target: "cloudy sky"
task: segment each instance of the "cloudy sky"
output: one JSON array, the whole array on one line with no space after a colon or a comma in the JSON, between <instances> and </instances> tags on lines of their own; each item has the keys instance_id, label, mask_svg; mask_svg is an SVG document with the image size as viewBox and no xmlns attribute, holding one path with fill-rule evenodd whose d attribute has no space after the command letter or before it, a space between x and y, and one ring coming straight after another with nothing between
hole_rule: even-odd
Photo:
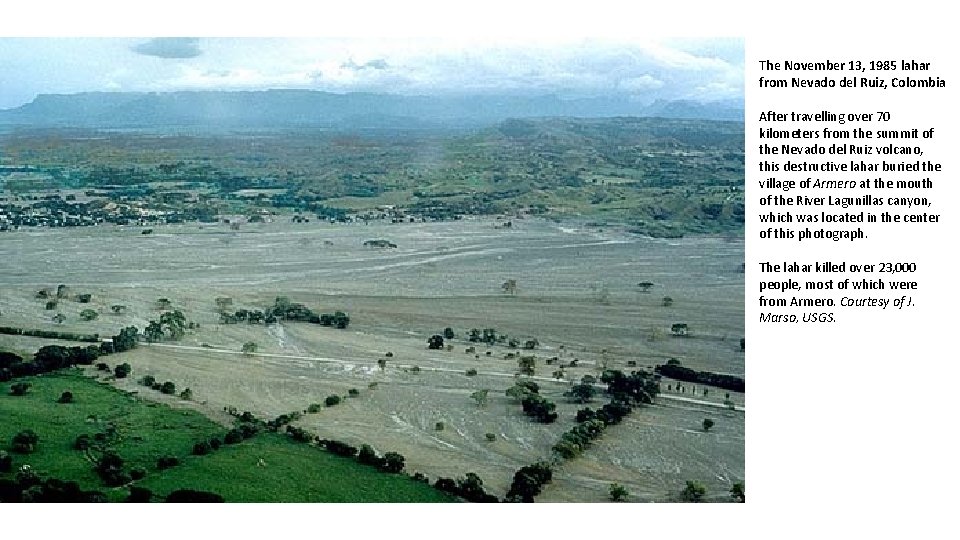
<instances>
[{"instance_id":1,"label":"cloudy sky","mask_svg":"<svg viewBox=\"0 0 960 540\"><path fill-rule=\"evenodd\" d=\"M605 40L601 39L549 40L415 39L185 38L0 38L0 108L16 107L32 100L37 94L99 91L248 90L274 88L297 88L338 92L365 91L420 95L491 92L557 94L566 97L620 95L646 102L661 98L710 100L743 98L744 49L742 39L707 39Z\"/></svg>"}]
</instances>

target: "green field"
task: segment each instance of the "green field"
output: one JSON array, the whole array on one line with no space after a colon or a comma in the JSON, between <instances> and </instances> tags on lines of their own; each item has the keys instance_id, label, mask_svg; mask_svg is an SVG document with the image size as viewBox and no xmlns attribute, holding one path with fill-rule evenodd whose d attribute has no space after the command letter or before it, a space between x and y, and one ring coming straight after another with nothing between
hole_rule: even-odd
<instances>
[{"instance_id":1,"label":"green field","mask_svg":"<svg viewBox=\"0 0 960 540\"><path fill-rule=\"evenodd\" d=\"M302 443L296 443L277 434L266 433L237 445L224 447L209 456L189 458L179 467L165 471L163 475L149 476L137 484L161 495L184 486L220 494L229 502L258 502L271 501L294 502L453 502L451 497L427 485L415 481L404 475L392 475L379 472L371 467L359 465L351 459L339 457ZM257 465L262 458L264 466Z\"/></svg>"},{"instance_id":2,"label":"green field","mask_svg":"<svg viewBox=\"0 0 960 540\"><path fill-rule=\"evenodd\" d=\"M73 449L75 438L82 434L94 435L114 425L118 434L109 445L124 459L124 469L144 468L148 476L135 484L152 489L159 497L182 487L220 493L227 501L266 502L444 502L452 499L430 487L402 475L389 475L272 433L265 433L207 456L190 456L194 442L222 436L228 430L193 411L176 409L137 398L75 372L67 371L22 379L0 386L0 448L14 455L14 470L27 463L41 475L78 482L83 489L104 491L110 500L121 500L127 496L127 487L109 488L103 485L84 452ZM11 438L23 429L31 429L39 435L37 450L30 454L16 454L11 451ZM164 454L181 458L182 465L163 471L156 470L156 459ZM13 383L23 381L32 385L25 396L11 396L9 389ZM67 404L56 403L63 391L73 392L75 402ZM0 473L0 478L12 478L12 473ZM266 466L256 466L261 458Z\"/></svg>"}]
</instances>

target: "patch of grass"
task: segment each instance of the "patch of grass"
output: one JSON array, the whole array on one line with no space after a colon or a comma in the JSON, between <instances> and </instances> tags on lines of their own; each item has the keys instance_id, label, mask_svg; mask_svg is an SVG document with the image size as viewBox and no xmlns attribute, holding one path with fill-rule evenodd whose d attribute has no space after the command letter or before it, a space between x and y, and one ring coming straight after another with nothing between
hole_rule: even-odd
<instances>
[{"instance_id":1,"label":"patch of grass","mask_svg":"<svg viewBox=\"0 0 960 540\"><path fill-rule=\"evenodd\" d=\"M194 442L225 433L226 429L195 412L175 409L140 399L86 377L75 371L67 371L20 379L31 384L27 395L18 397L9 395L9 383L0 385L0 448L10 451L11 438L19 431L30 429L40 435L37 450L29 455L14 454L14 469L27 463L40 473L62 479L76 481L85 489L105 489L84 452L73 449L74 440L81 434L93 435L105 431L110 423L116 426L119 435L111 446L123 459L125 468L141 467L154 474L157 457L164 455L184 456L189 454ZM74 403L62 404L57 402L64 391L73 393Z\"/></svg>"},{"instance_id":2,"label":"patch of grass","mask_svg":"<svg viewBox=\"0 0 960 540\"><path fill-rule=\"evenodd\" d=\"M42 475L78 482L83 489L104 491L110 500L119 501L126 497L127 488L105 488L84 452L73 449L74 440L81 434L93 435L105 431L110 423L116 426L119 435L110 446L124 461L124 469L143 468L147 476L134 484L151 490L160 498L177 489L194 489L219 493L229 502L453 502L450 496L403 475L385 474L374 469L274 433L263 433L235 445L226 445L206 456L190 456L194 443L223 436L228 430L195 412L147 401L91 379L73 369L17 380L32 385L25 396L12 396L9 392L10 383L0 384L0 448L11 452L11 440L16 433L30 428L40 436L36 451L30 454L14 454L14 472L0 474L0 478L11 478L18 467L27 463ZM160 456L177 456L182 464L163 471L157 471L156 462ZM73 393L74 403L56 403L64 391Z\"/></svg>"},{"instance_id":3,"label":"patch of grass","mask_svg":"<svg viewBox=\"0 0 960 540\"><path fill-rule=\"evenodd\" d=\"M186 458L181 465L166 471L161 475L151 475L137 484L163 496L176 489L187 488L218 493L230 502L454 502L450 496L404 475L385 474L348 458L339 457L303 443L296 443L283 436L272 433L264 433L237 445L228 445L207 456Z\"/></svg>"}]
</instances>

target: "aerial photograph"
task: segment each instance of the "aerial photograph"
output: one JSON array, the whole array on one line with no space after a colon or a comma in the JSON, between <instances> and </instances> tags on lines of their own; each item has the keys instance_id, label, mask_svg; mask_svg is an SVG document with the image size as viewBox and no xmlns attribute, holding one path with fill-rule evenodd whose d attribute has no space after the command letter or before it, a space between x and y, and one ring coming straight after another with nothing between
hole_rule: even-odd
<instances>
[{"instance_id":1,"label":"aerial photograph","mask_svg":"<svg viewBox=\"0 0 960 540\"><path fill-rule=\"evenodd\" d=\"M556 39L146 37L142 38L0 38L0 502L455 503L745 503L744 156L744 41L738 38Z\"/></svg>"}]
</instances>

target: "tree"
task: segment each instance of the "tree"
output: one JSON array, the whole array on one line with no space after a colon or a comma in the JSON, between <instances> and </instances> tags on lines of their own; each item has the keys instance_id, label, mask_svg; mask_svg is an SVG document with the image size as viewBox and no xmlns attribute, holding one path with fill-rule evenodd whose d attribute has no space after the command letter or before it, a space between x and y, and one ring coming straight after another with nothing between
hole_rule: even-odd
<instances>
[{"instance_id":1,"label":"tree","mask_svg":"<svg viewBox=\"0 0 960 540\"><path fill-rule=\"evenodd\" d=\"M9 472L12 470L12 456L5 451L0 450L0 473Z\"/></svg>"},{"instance_id":2,"label":"tree","mask_svg":"<svg viewBox=\"0 0 960 540\"><path fill-rule=\"evenodd\" d=\"M497 440L497 436L495 433L489 432L485 434L485 437L487 441L493 442Z\"/></svg>"},{"instance_id":3,"label":"tree","mask_svg":"<svg viewBox=\"0 0 960 540\"><path fill-rule=\"evenodd\" d=\"M732 486L730 491L731 495L736 502L745 503L745 484L742 482L737 482Z\"/></svg>"},{"instance_id":4,"label":"tree","mask_svg":"<svg viewBox=\"0 0 960 540\"><path fill-rule=\"evenodd\" d=\"M65 404L74 403L74 398L73 394L69 391L64 391L58 399L56 403Z\"/></svg>"},{"instance_id":5,"label":"tree","mask_svg":"<svg viewBox=\"0 0 960 540\"><path fill-rule=\"evenodd\" d=\"M192 451L193 455L201 456L209 454L214 450L208 441L200 441L202 442L195 443Z\"/></svg>"},{"instance_id":6,"label":"tree","mask_svg":"<svg viewBox=\"0 0 960 540\"><path fill-rule=\"evenodd\" d=\"M382 460L373 448L366 444L362 444L357 454L357 459L359 463L367 465L375 466L375 467L380 465Z\"/></svg>"},{"instance_id":7,"label":"tree","mask_svg":"<svg viewBox=\"0 0 960 540\"><path fill-rule=\"evenodd\" d=\"M674 323L671 327L671 332L676 336L686 336L688 333L688 325L685 323Z\"/></svg>"},{"instance_id":8,"label":"tree","mask_svg":"<svg viewBox=\"0 0 960 540\"><path fill-rule=\"evenodd\" d=\"M132 370L132 368L129 363L124 363L115 367L115 377L119 379L125 378L129 375Z\"/></svg>"},{"instance_id":9,"label":"tree","mask_svg":"<svg viewBox=\"0 0 960 540\"><path fill-rule=\"evenodd\" d=\"M135 486L130 486L130 492L125 502L132 503L147 503L151 502L152 496L152 491L146 488Z\"/></svg>"},{"instance_id":10,"label":"tree","mask_svg":"<svg viewBox=\"0 0 960 540\"><path fill-rule=\"evenodd\" d=\"M386 452L383 457L380 467L379 467L382 471L390 473L400 473L403 469L405 465L405 458L401 454L394 452Z\"/></svg>"},{"instance_id":11,"label":"tree","mask_svg":"<svg viewBox=\"0 0 960 540\"><path fill-rule=\"evenodd\" d=\"M174 382L167 381L161 384L160 392L165 394L172 395L176 393L176 387Z\"/></svg>"},{"instance_id":12,"label":"tree","mask_svg":"<svg viewBox=\"0 0 960 540\"><path fill-rule=\"evenodd\" d=\"M105 451L97 461L95 468L96 472L107 485L114 487L123 485L128 483L132 480L131 476L123 471L123 460L119 455L112 451Z\"/></svg>"},{"instance_id":13,"label":"tree","mask_svg":"<svg viewBox=\"0 0 960 540\"><path fill-rule=\"evenodd\" d=\"M329 395L325 400L325 404L327 407L331 407L336 405L340 403L342 401L341 400L340 396L336 395Z\"/></svg>"},{"instance_id":14,"label":"tree","mask_svg":"<svg viewBox=\"0 0 960 540\"><path fill-rule=\"evenodd\" d=\"M18 432L12 439L12 450L18 453L25 454L34 452L39 441L39 436L33 431L28 429Z\"/></svg>"},{"instance_id":15,"label":"tree","mask_svg":"<svg viewBox=\"0 0 960 540\"><path fill-rule=\"evenodd\" d=\"M151 320L148 324L144 330L144 336L148 342L156 342L162 340L164 336L163 330L161 325L158 321Z\"/></svg>"},{"instance_id":16,"label":"tree","mask_svg":"<svg viewBox=\"0 0 960 540\"><path fill-rule=\"evenodd\" d=\"M140 384L144 386L151 387L156 383L156 380L154 376L150 375L147 375L140 379Z\"/></svg>"},{"instance_id":17,"label":"tree","mask_svg":"<svg viewBox=\"0 0 960 540\"><path fill-rule=\"evenodd\" d=\"M179 395L180 399L188 401L192 400L193 398L192 390L189 388L184 389Z\"/></svg>"},{"instance_id":18,"label":"tree","mask_svg":"<svg viewBox=\"0 0 960 540\"><path fill-rule=\"evenodd\" d=\"M180 464L179 458L172 456L163 456L157 459L157 469L162 470L171 468Z\"/></svg>"},{"instance_id":19,"label":"tree","mask_svg":"<svg viewBox=\"0 0 960 540\"><path fill-rule=\"evenodd\" d=\"M569 391L564 393L564 396L569 398L576 403L586 403L591 402L597 391L595 387L589 384L581 384L572 385Z\"/></svg>"},{"instance_id":20,"label":"tree","mask_svg":"<svg viewBox=\"0 0 960 540\"><path fill-rule=\"evenodd\" d=\"M53 310L57 308L58 304L57 300L50 300L45 303L45 309L48 310Z\"/></svg>"},{"instance_id":21,"label":"tree","mask_svg":"<svg viewBox=\"0 0 960 540\"><path fill-rule=\"evenodd\" d=\"M715 422L711 419L707 418L703 420L702 424L703 430L704 432L708 432L715 424Z\"/></svg>"},{"instance_id":22,"label":"tree","mask_svg":"<svg viewBox=\"0 0 960 540\"><path fill-rule=\"evenodd\" d=\"M638 283L638 287L641 291L642 292L649 292L650 290L654 285L654 283L647 281L642 282Z\"/></svg>"},{"instance_id":23,"label":"tree","mask_svg":"<svg viewBox=\"0 0 960 540\"><path fill-rule=\"evenodd\" d=\"M613 502L621 502L625 500L630 495L627 489L619 484L614 483L610 485L609 494L610 500Z\"/></svg>"},{"instance_id":24,"label":"tree","mask_svg":"<svg viewBox=\"0 0 960 540\"><path fill-rule=\"evenodd\" d=\"M384 371L387 363L387 360L384 358L380 358L382 359L378 359L377 363L381 371Z\"/></svg>"},{"instance_id":25,"label":"tree","mask_svg":"<svg viewBox=\"0 0 960 540\"><path fill-rule=\"evenodd\" d=\"M701 482L694 481L686 481L686 487L680 492L681 500L685 502L701 502L706 493L706 489Z\"/></svg>"},{"instance_id":26,"label":"tree","mask_svg":"<svg viewBox=\"0 0 960 540\"><path fill-rule=\"evenodd\" d=\"M251 355L257 351L258 347L257 343L252 341L248 341L243 344L241 348L241 352L246 355Z\"/></svg>"},{"instance_id":27,"label":"tree","mask_svg":"<svg viewBox=\"0 0 960 540\"><path fill-rule=\"evenodd\" d=\"M81 311L80 314L80 318L85 321L91 321L96 319L99 315L97 311L88 308Z\"/></svg>"},{"instance_id":28,"label":"tree","mask_svg":"<svg viewBox=\"0 0 960 540\"><path fill-rule=\"evenodd\" d=\"M170 309L172 303L169 299L165 298L157 298L156 305L157 309L163 310Z\"/></svg>"},{"instance_id":29,"label":"tree","mask_svg":"<svg viewBox=\"0 0 960 540\"><path fill-rule=\"evenodd\" d=\"M12 385L11 384L10 393L13 396L25 396L32 384L25 382L19 382Z\"/></svg>"},{"instance_id":30,"label":"tree","mask_svg":"<svg viewBox=\"0 0 960 540\"><path fill-rule=\"evenodd\" d=\"M345 313L341 311L336 311L333 315L331 319L332 325L339 329L346 329L350 322L350 317Z\"/></svg>"},{"instance_id":31,"label":"tree","mask_svg":"<svg viewBox=\"0 0 960 540\"><path fill-rule=\"evenodd\" d=\"M470 397L475 400L478 406L481 407L486 406L488 401L488 397L489 389L484 389L473 392Z\"/></svg>"},{"instance_id":32,"label":"tree","mask_svg":"<svg viewBox=\"0 0 960 540\"><path fill-rule=\"evenodd\" d=\"M507 294L516 295L517 283L515 279L509 279L501 285L501 289Z\"/></svg>"},{"instance_id":33,"label":"tree","mask_svg":"<svg viewBox=\"0 0 960 540\"><path fill-rule=\"evenodd\" d=\"M521 356L518 360L518 366L521 374L531 376L535 374L535 356Z\"/></svg>"},{"instance_id":34,"label":"tree","mask_svg":"<svg viewBox=\"0 0 960 540\"><path fill-rule=\"evenodd\" d=\"M118 315L126 312L127 310L127 306L123 305L116 304L111 306L111 309L114 314L118 314Z\"/></svg>"},{"instance_id":35,"label":"tree","mask_svg":"<svg viewBox=\"0 0 960 540\"><path fill-rule=\"evenodd\" d=\"M446 327L443 332L443 334L444 338L449 340L454 339L455 335L454 330L450 327Z\"/></svg>"},{"instance_id":36,"label":"tree","mask_svg":"<svg viewBox=\"0 0 960 540\"><path fill-rule=\"evenodd\" d=\"M443 349L444 345L444 337L438 334L435 334L428 339L428 349L432 350Z\"/></svg>"}]
</instances>

